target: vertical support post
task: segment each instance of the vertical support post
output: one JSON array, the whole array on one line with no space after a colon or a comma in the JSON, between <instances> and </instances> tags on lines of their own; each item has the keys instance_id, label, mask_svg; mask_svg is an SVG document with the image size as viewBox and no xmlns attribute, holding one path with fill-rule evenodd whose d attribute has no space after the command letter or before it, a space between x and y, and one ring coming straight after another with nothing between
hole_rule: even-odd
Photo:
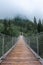
<instances>
[{"instance_id":1,"label":"vertical support post","mask_svg":"<svg viewBox=\"0 0 43 65\"><path fill-rule=\"evenodd\" d=\"M38 37L36 37L37 39L37 53L39 56L39 48Z\"/></svg>"},{"instance_id":2,"label":"vertical support post","mask_svg":"<svg viewBox=\"0 0 43 65\"><path fill-rule=\"evenodd\" d=\"M13 36L12 38L12 47L13 45Z\"/></svg>"},{"instance_id":3,"label":"vertical support post","mask_svg":"<svg viewBox=\"0 0 43 65\"><path fill-rule=\"evenodd\" d=\"M27 38L25 39L26 43L28 43L28 39Z\"/></svg>"},{"instance_id":4,"label":"vertical support post","mask_svg":"<svg viewBox=\"0 0 43 65\"><path fill-rule=\"evenodd\" d=\"M30 45L30 38L29 40L29 47Z\"/></svg>"},{"instance_id":5,"label":"vertical support post","mask_svg":"<svg viewBox=\"0 0 43 65\"><path fill-rule=\"evenodd\" d=\"M28 44L28 37L26 41Z\"/></svg>"},{"instance_id":6,"label":"vertical support post","mask_svg":"<svg viewBox=\"0 0 43 65\"><path fill-rule=\"evenodd\" d=\"M4 37L3 35L3 39L2 48L2 56L4 53Z\"/></svg>"}]
</instances>

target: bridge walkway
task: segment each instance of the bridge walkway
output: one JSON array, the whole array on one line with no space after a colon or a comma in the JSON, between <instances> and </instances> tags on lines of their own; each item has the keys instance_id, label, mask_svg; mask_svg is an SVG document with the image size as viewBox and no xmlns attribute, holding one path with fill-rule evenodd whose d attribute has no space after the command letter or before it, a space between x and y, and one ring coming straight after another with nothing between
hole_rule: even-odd
<instances>
[{"instance_id":1,"label":"bridge walkway","mask_svg":"<svg viewBox=\"0 0 43 65\"><path fill-rule=\"evenodd\" d=\"M19 39L16 44L15 48L12 49L12 50L6 57L2 62L0 65L41 65L41 63L39 61L32 52L30 48L27 48L27 45L23 38L23 36L20 36Z\"/></svg>"}]
</instances>

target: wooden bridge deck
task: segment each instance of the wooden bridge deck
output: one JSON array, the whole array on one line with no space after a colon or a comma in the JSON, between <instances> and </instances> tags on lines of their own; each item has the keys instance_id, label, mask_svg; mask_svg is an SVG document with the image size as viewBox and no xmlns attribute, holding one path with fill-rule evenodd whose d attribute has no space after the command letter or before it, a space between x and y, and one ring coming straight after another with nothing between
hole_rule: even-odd
<instances>
[{"instance_id":1,"label":"wooden bridge deck","mask_svg":"<svg viewBox=\"0 0 43 65\"><path fill-rule=\"evenodd\" d=\"M37 58L35 56L30 49L28 49L25 43L25 41L24 41L22 36L21 35L17 43L15 48L13 48L13 49L2 62L1 65L41 65L41 64Z\"/></svg>"}]
</instances>

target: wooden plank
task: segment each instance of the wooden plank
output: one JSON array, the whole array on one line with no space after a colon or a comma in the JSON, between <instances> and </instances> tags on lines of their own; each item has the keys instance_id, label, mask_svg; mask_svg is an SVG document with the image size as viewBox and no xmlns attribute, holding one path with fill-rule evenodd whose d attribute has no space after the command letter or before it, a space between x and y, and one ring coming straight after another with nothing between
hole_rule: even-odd
<instances>
[{"instance_id":1,"label":"wooden plank","mask_svg":"<svg viewBox=\"0 0 43 65\"><path fill-rule=\"evenodd\" d=\"M0 65L41 65L41 63L39 61L31 51L31 50L27 48L25 41L24 41L22 36L21 35L17 43L15 48L13 48L13 50L9 53L5 59L4 61L3 59L3 61Z\"/></svg>"}]
</instances>

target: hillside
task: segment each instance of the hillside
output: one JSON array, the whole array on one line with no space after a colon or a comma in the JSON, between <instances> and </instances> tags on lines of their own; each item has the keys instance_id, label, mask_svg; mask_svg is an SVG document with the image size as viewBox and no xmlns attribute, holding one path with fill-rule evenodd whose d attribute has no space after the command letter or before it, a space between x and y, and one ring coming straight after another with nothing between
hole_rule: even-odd
<instances>
[{"instance_id":1,"label":"hillside","mask_svg":"<svg viewBox=\"0 0 43 65\"><path fill-rule=\"evenodd\" d=\"M1 20L0 18L0 33L7 34L5 35L10 35L17 36L21 34L22 31L24 35L27 36L38 33L43 32L43 23L42 25L40 18L37 24L37 22L35 16L33 21L27 19L19 18L21 17L17 17L12 19L6 20L8 19L3 19Z\"/></svg>"}]
</instances>

